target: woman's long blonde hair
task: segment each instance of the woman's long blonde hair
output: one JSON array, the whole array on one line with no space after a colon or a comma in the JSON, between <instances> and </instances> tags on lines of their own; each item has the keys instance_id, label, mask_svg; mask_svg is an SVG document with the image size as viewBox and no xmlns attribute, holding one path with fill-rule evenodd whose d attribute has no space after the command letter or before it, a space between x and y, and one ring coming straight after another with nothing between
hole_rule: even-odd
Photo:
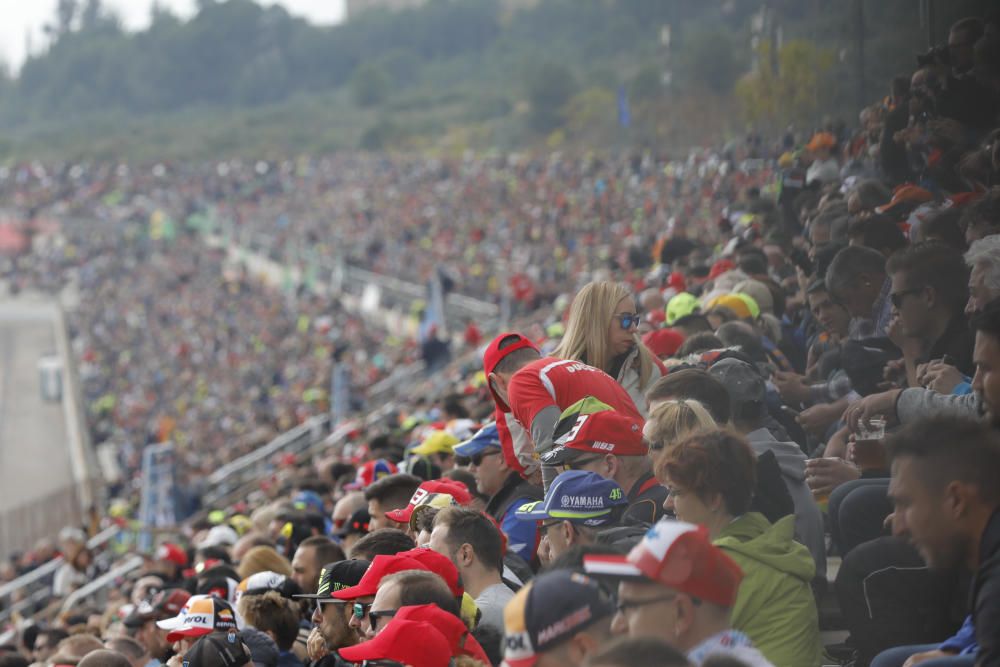
<instances>
[{"instance_id":1,"label":"woman's long blonde hair","mask_svg":"<svg viewBox=\"0 0 1000 667\"><path fill-rule=\"evenodd\" d=\"M565 333L553 355L560 358L579 360L608 372L612 359L609 350L607 332L617 305L624 298L633 296L628 288L620 283L608 281L590 282L577 293L573 300ZM652 354L641 341L636 333L632 335L639 352L639 388L644 391L649 381L654 363Z\"/></svg>"},{"instance_id":2,"label":"woman's long blonde hair","mask_svg":"<svg viewBox=\"0 0 1000 667\"><path fill-rule=\"evenodd\" d=\"M694 431L716 429L718 425L708 411L699 401L691 399L670 400L654 403L642 432L651 450L664 450Z\"/></svg>"}]
</instances>

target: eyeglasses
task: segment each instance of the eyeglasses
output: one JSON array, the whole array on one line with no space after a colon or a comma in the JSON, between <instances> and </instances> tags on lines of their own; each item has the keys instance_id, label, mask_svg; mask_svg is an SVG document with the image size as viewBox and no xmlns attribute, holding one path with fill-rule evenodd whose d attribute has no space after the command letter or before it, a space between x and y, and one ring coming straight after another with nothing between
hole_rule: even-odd
<instances>
[{"instance_id":1,"label":"eyeglasses","mask_svg":"<svg viewBox=\"0 0 1000 667\"><path fill-rule=\"evenodd\" d=\"M314 599L312 608L314 612L319 610L322 614L322 609L323 605L330 605L342 607L346 606L349 602L330 598L332 599Z\"/></svg>"},{"instance_id":2,"label":"eyeglasses","mask_svg":"<svg viewBox=\"0 0 1000 667\"><path fill-rule=\"evenodd\" d=\"M361 663L361 667L406 667L404 664L394 660L388 659L378 659L374 660L366 660Z\"/></svg>"},{"instance_id":3,"label":"eyeglasses","mask_svg":"<svg viewBox=\"0 0 1000 667\"><path fill-rule=\"evenodd\" d=\"M470 457L471 465L480 466L486 457L497 455L502 452L495 450L491 450L489 451L483 451L476 454Z\"/></svg>"},{"instance_id":4,"label":"eyeglasses","mask_svg":"<svg viewBox=\"0 0 1000 667\"><path fill-rule=\"evenodd\" d=\"M618 612L624 614L627 610L639 608L653 604L672 601L678 596L675 595L667 595L663 596L640 600L618 601L616 608Z\"/></svg>"},{"instance_id":5,"label":"eyeglasses","mask_svg":"<svg viewBox=\"0 0 1000 667\"><path fill-rule=\"evenodd\" d=\"M355 619L360 620L364 619L368 612L370 608L372 603L365 603L355 602L353 605L353 615Z\"/></svg>"},{"instance_id":6,"label":"eyeglasses","mask_svg":"<svg viewBox=\"0 0 1000 667\"><path fill-rule=\"evenodd\" d=\"M626 313L614 316L614 318L619 324L623 330L629 330L639 325L641 321L640 315L633 313Z\"/></svg>"},{"instance_id":7,"label":"eyeglasses","mask_svg":"<svg viewBox=\"0 0 1000 667\"><path fill-rule=\"evenodd\" d=\"M891 303L898 310L901 306L906 296L919 293L925 289L922 286L917 288L907 289L892 293L889 295Z\"/></svg>"},{"instance_id":8,"label":"eyeglasses","mask_svg":"<svg viewBox=\"0 0 1000 667\"><path fill-rule=\"evenodd\" d=\"M384 610L380 611L370 610L368 613L369 624L372 632L375 632L377 628L379 618L392 618L397 614L398 610L394 609L389 610Z\"/></svg>"}]
</instances>

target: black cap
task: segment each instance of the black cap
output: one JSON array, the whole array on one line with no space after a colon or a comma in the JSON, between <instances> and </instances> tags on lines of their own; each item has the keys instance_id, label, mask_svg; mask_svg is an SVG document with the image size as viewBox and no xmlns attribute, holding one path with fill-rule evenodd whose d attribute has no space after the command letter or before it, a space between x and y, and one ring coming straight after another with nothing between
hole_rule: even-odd
<instances>
[{"instance_id":1,"label":"black cap","mask_svg":"<svg viewBox=\"0 0 1000 667\"><path fill-rule=\"evenodd\" d=\"M342 537L357 534L364 535L368 533L371 516L366 507L354 512L339 530L335 531L335 535Z\"/></svg>"},{"instance_id":2,"label":"black cap","mask_svg":"<svg viewBox=\"0 0 1000 667\"><path fill-rule=\"evenodd\" d=\"M292 596L296 598L326 600L332 599L332 592L355 586L361 581L370 564L367 560L350 559L331 563L323 567L319 579L317 592L313 594L303 594Z\"/></svg>"},{"instance_id":3,"label":"black cap","mask_svg":"<svg viewBox=\"0 0 1000 667\"><path fill-rule=\"evenodd\" d=\"M183 656L183 667L242 667L253 662L249 648L245 645L239 632L234 630L227 633L212 633L204 636L195 643Z\"/></svg>"}]
</instances>

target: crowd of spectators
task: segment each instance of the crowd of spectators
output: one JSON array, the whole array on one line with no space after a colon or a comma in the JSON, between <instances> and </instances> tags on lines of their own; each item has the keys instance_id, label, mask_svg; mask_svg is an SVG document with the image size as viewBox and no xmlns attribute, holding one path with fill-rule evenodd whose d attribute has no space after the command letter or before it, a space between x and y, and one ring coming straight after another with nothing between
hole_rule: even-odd
<instances>
[{"instance_id":1,"label":"crowd of spectators","mask_svg":"<svg viewBox=\"0 0 1000 667\"><path fill-rule=\"evenodd\" d=\"M419 379L401 388L394 409L315 456L291 458L251 496L187 520L180 542L165 542L100 602L85 602L51 618L23 619L1 665L408 665L415 667L686 665L763 667L1000 665L1000 161L996 156L998 26L972 17L952 26L947 47L922 55L912 76L894 79L886 97L864 111L856 133L825 126L807 136L676 161L654 158L499 158L436 162L411 158L353 158L184 169L163 164L141 179L128 170L93 167L48 180L39 166L8 176L21 203L66 216L89 211L105 227L64 227L65 245L45 250L38 276L58 275L81 291L75 340L93 429L121 434L123 458L162 438L183 444L193 499L206 472L256 444L246 433L263 425L277 432L324 408L321 395L338 341L358 357L351 369L379 368L374 355L414 350L306 291L284 296L230 265L192 231L153 239L125 208L162 208L174 218L206 211L262 238L270 256L287 262L309 251L337 254L375 271L423 283L442 266L456 290L497 301L505 291L548 312L483 343L469 331L455 336L478 353L435 374L448 388L429 393ZM59 547L68 558L59 595L93 578L93 564L70 530ZM823 643L821 627L847 630L844 643ZM383 355L382 373L402 360Z\"/></svg>"}]
</instances>

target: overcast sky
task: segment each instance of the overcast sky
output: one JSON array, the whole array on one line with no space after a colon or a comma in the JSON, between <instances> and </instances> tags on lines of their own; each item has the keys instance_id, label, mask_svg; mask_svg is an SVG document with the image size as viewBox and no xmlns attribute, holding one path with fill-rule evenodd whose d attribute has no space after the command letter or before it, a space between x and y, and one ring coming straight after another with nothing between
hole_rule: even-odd
<instances>
[{"instance_id":1,"label":"overcast sky","mask_svg":"<svg viewBox=\"0 0 1000 667\"><path fill-rule=\"evenodd\" d=\"M30 31L33 52L37 53L45 47L45 40L40 27L54 16L57 0L0 0L0 58L16 72L25 58L26 36ZM277 4L283 5L290 13L308 18L315 23L334 23L340 20L343 12L343 0L255 0L260 4L268 5ZM124 20L126 26L131 29L140 29L148 25L150 7L154 0L103 0L104 5L115 10ZM160 0L161 6L168 7L181 16L188 17L193 11L195 0Z\"/></svg>"}]
</instances>

